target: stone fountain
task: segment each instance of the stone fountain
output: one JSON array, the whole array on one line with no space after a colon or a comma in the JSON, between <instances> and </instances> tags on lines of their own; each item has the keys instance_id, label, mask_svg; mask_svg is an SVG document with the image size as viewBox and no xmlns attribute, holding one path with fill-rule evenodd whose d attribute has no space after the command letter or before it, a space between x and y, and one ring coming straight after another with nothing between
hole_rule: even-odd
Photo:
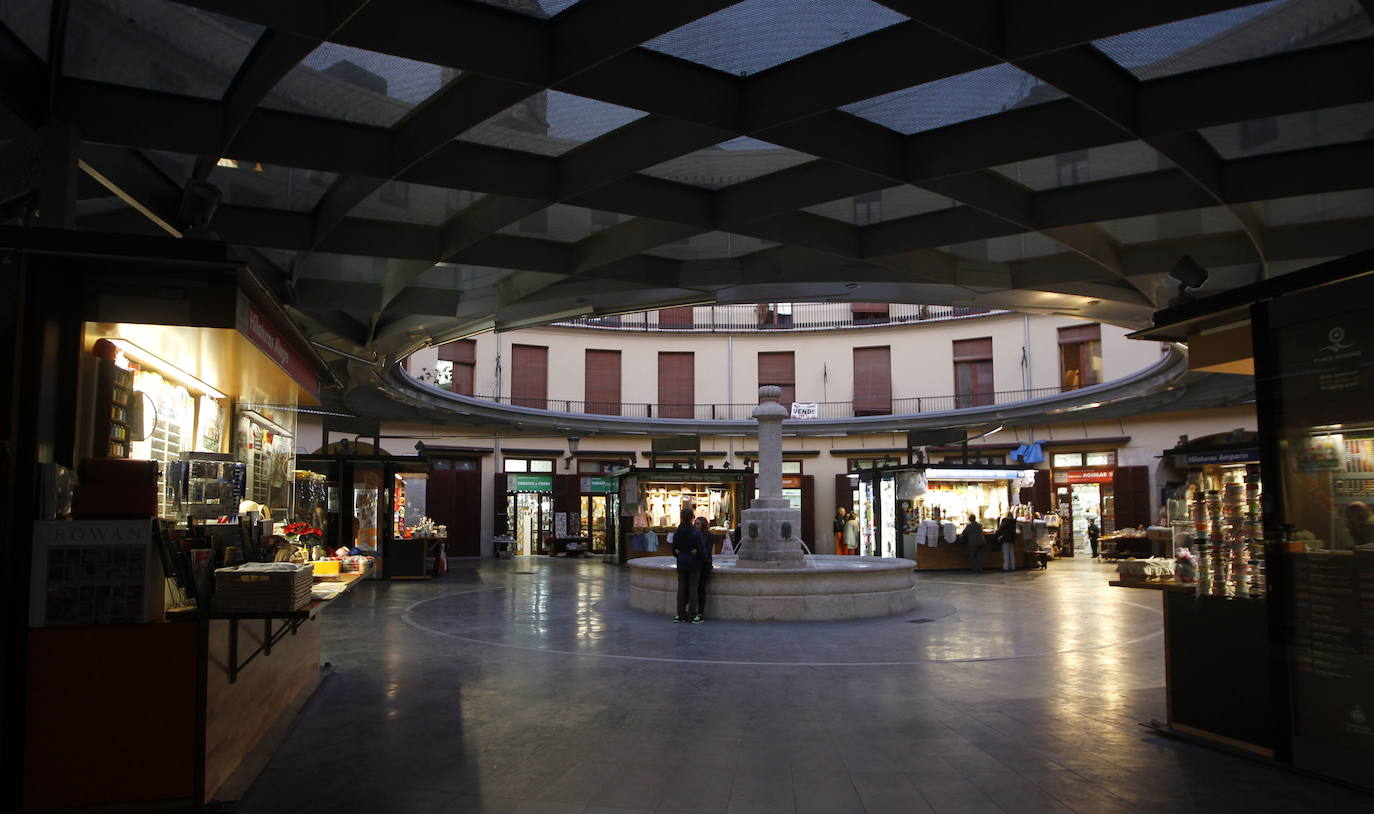
<instances>
[{"instance_id":1,"label":"stone fountain","mask_svg":"<svg viewBox=\"0 0 1374 814\"><path fill-rule=\"evenodd\" d=\"M802 517L781 494L782 423L788 413L778 401L781 389L773 385L759 388L760 403L753 413L759 428L759 495L742 514L742 536L737 557L717 557L709 585L706 616L710 619L813 621L877 617L910 611L917 603L914 575L915 562L906 559L863 556L810 555L796 533ZM671 616L675 610L676 566L673 557L644 557L630 560L630 602L637 609Z\"/></svg>"}]
</instances>

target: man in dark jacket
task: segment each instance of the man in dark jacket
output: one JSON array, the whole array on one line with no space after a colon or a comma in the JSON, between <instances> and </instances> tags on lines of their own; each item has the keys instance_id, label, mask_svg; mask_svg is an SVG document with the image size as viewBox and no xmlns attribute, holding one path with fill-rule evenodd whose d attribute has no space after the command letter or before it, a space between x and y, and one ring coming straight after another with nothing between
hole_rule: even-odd
<instances>
[{"instance_id":1,"label":"man in dark jacket","mask_svg":"<svg viewBox=\"0 0 1374 814\"><path fill-rule=\"evenodd\" d=\"M975 515L970 514L968 523L960 535L968 547L972 571L981 572L983 568L983 554L986 542L983 530Z\"/></svg>"},{"instance_id":2,"label":"man in dark jacket","mask_svg":"<svg viewBox=\"0 0 1374 814\"><path fill-rule=\"evenodd\" d=\"M1086 533L1090 544L1092 558L1099 558L1099 545L1100 531L1095 518L1089 517Z\"/></svg>"},{"instance_id":3,"label":"man in dark jacket","mask_svg":"<svg viewBox=\"0 0 1374 814\"><path fill-rule=\"evenodd\" d=\"M995 541L1000 544L1003 556L1003 571L1015 571L1015 545L1017 534L1016 519L1009 509L1006 514L1000 521L995 536Z\"/></svg>"},{"instance_id":4,"label":"man in dark jacket","mask_svg":"<svg viewBox=\"0 0 1374 814\"><path fill-rule=\"evenodd\" d=\"M680 523L673 534L672 551L675 559L678 580L677 613L673 622L687 622L692 618L689 614L689 604L695 599L702 569L701 544L698 539L700 536L693 525L693 511L689 508L683 508L680 513Z\"/></svg>"}]
</instances>

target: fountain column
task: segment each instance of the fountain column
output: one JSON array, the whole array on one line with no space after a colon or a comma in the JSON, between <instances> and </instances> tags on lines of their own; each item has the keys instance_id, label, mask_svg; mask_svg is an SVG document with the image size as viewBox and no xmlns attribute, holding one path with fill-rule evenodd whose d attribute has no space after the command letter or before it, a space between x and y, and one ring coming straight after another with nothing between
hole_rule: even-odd
<instances>
[{"instance_id":1,"label":"fountain column","mask_svg":"<svg viewBox=\"0 0 1374 814\"><path fill-rule=\"evenodd\" d=\"M738 567L805 567L804 548L798 536L800 528L800 512L790 508L787 500L782 494L782 422L789 413L778 401L782 390L776 386L759 387L759 404L752 413L758 424L758 484L759 495L743 513L741 540L738 558Z\"/></svg>"}]
</instances>

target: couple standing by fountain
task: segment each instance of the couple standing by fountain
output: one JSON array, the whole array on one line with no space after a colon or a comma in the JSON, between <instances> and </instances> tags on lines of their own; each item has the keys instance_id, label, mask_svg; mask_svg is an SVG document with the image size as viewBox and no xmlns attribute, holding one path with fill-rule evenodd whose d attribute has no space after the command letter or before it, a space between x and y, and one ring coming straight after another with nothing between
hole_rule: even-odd
<instances>
[{"instance_id":1,"label":"couple standing by fountain","mask_svg":"<svg viewBox=\"0 0 1374 814\"><path fill-rule=\"evenodd\" d=\"M677 600L677 614L673 617L674 622L700 623L704 621L704 611L709 579L713 567L711 543L707 534L707 523L704 517L693 519L694 510L685 506L680 513L680 523L673 535L671 544L676 563L678 585ZM691 608L694 599L695 609Z\"/></svg>"}]
</instances>

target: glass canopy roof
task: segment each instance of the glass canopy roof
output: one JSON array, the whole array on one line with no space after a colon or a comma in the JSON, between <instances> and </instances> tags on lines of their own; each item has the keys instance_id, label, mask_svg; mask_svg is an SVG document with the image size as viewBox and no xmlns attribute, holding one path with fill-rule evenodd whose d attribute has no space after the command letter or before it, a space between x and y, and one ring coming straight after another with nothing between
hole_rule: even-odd
<instances>
[{"instance_id":1,"label":"glass canopy roof","mask_svg":"<svg viewBox=\"0 0 1374 814\"><path fill-rule=\"evenodd\" d=\"M281 288L321 341L385 354L474 325L529 324L583 310L608 313L708 297L689 283L698 261L766 254L768 263L717 264L711 286L766 291L770 299L842 297L870 282L892 300L973 303L986 291L1000 306L1057 307L1128 325L1148 322L1169 267L1186 253L1217 267L1281 272L1374 246L1374 84L1366 74L1374 43L1369 4L1346 0L1209 3L1199 16L1186 4L1037 4L1032 25L993 5L861 0L708 0L691 4L540 0L390 0L362 5L251 0L71 0L60 66L48 70L51 1L0 2L5 68L0 74L0 147L22 157L42 127L69 123L82 140L76 228L146 233L181 228L186 188L209 183L220 199L208 228L236 250L315 284ZM0 225L32 217L26 188L0 202ZM434 290L461 292L459 308L424 303Z\"/></svg>"}]
</instances>

